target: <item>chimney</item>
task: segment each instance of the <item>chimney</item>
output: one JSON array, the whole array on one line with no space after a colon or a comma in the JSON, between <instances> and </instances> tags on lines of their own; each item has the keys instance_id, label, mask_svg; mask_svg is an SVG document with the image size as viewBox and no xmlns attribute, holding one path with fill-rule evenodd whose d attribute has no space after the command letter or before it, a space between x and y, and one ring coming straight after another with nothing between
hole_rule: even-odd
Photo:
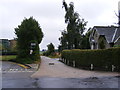
<instances>
[{"instance_id":1,"label":"chimney","mask_svg":"<svg viewBox=\"0 0 120 90\"><path fill-rule=\"evenodd\" d=\"M118 14L119 12L118 19L118 24L120 27L120 0L118 3Z\"/></svg>"}]
</instances>

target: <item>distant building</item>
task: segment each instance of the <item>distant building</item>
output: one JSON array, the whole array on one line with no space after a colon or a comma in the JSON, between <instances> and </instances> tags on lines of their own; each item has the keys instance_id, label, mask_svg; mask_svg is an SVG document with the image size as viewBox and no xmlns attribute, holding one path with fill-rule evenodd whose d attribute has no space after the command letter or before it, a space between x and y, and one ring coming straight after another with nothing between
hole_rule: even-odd
<instances>
[{"instance_id":1,"label":"distant building","mask_svg":"<svg viewBox=\"0 0 120 90\"><path fill-rule=\"evenodd\" d=\"M0 43L2 46L3 49L4 47L3 52L7 52L9 49L10 43L8 39L0 39Z\"/></svg>"},{"instance_id":2,"label":"distant building","mask_svg":"<svg viewBox=\"0 0 120 90\"><path fill-rule=\"evenodd\" d=\"M2 52L6 52L11 51L16 47L16 40L12 40L4 39L0 39L0 43L2 46Z\"/></svg>"},{"instance_id":3,"label":"distant building","mask_svg":"<svg viewBox=\"0 0 120 90\"><path fill-rule=\"evenodd\" d=\"M15 39L11 39L13 40L9 40L10 44L10 49L11 51L15 51L17 42Z\"/></svg>"},{"instance_id":4,"label":"distant building","mask_svg":"<svg viewBox=\"0 0 120 90\"><path fill-rule=\"evenodd\" d=\"M89 38L91 49L105 49L115 46L119 46L120 44L120 27L110 26L95 26L94 25L93 30Z\"/></svg>"}]
</instances>

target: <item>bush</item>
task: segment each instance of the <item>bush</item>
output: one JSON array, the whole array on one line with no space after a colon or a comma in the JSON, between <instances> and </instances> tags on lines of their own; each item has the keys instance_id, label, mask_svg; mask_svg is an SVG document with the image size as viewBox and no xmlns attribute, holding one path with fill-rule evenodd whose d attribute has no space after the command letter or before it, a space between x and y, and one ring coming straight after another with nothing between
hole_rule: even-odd
<instances>
[{"instance_id":1,"label":"bush","mask_svg":"<svg viewBox=\"0 0 120 90\"><path fill-rule=\"evenodd\" d=\"M38 45L36 45L32 53L33 54L26 54L31 52L30 51L26 49L22 50L18 52L17 53L17 57L15 61L16 62L24 64L31 64L39 60L40 58L39 52L39 48Z\"/></svg>"},{"instance_id":2,"label":"bush","mask_svg":"<svg viewBox=\"0 0 120 90\"><path fill-rule=\"evenodd\" d=\"M45 56L49 56L51 53L48 51L47 51L42 54Z\"/></svg>"},{"instance_id":3,"label":"bush","mask_svg":"<svg viewBox=\"0 0 120 90\"><path fill-rule=\"evenodd\" d=\"M47 45L48 49L47 51L42 54L45 56L53 55L51 56L53 56L55 52L54 45L51 43Z\"/></svg>"},{"instance_id":4,"label":"bush","mask_svg":"<svg viewBox=\"0 0 120 90\"><path fill-rule=\"evenodd\" d=\"M61 58L66 60L70 62L71 64L74 60L76 63L76 67L90 67L91 64L95 65L93 66L100 69L105 69L105 67L108 67L107 70L111 70L111 66L113 65L115 66L117 71L119 70L120 64L120 48L109 48L111 49L107 49L93 50L77 50L79 49L73 50L66 50L62 51L62 53Z\"/></svg>"}]
</instances>

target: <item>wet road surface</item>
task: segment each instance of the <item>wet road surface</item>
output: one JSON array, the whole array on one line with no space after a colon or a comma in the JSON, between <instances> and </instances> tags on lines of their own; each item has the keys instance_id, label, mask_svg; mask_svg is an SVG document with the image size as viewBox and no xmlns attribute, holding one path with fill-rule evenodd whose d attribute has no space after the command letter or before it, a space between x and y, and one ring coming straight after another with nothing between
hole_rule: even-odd
<instances>
[{"instance_id":1,"label":"wet road surface","mask_svg":"<svg viewBox=\"0 0 120 90\"><path fill-rule=\"evenodd\" d=\"M31 80L30 75L34 73L30 72L26 72L28 73L24 72L10 72L8 73L6 72L2 74L2 88L35 88L35 86L31 84L34 82L34 79L32 79Z\"/></svg>"},{"instance_id":2,"label":"wet road surface","mask_svg":"<svg viewBox=\"0 0 120 90\"><path fill-rule=\"evenodd\" d=\"M120 89L119 81L120 83L120 77L116 76L116 74L110 75L110 73L108 73L108 76L103 74L97 77L98 74L92 75L94 74L90 74L89 70L88 73L89 74L91 75L86 75L84 77L84 73L81 73L82 76L81 77L77 77L81 75L80 74L73 74L69 75L64 73L59 75L54 75L56 74L60 74L57 72L61 71L65 71L67 70L62 70L61 66L63 67L64 65L64 68L67 67L67 66L55 60L44 57L41 58L45 61L44 64L47 64L48 66L40 68L37 72L35 71L30 71L32 72L27 71L19 72L15 71L7 72L2 72L2 87L5 88L117 88L119 87ZM52 62L58 65L59 66L49 65L48 64L52 61L50 60L54 60ZM49 70L53 69L54 70L58 70L57 69L58 66L59 70L59 71L56 72L56 71L53 72L54 71L48 71ZM48 74L45 72L42 71L46 70L47 69ZM73 67L70 67L71 71L75 69L76 70L75 68L73 69L71 69ZM64 75L68 75L68 77L64 77ZM22 68L18 66L17 66L17 68ZM7 69L8 69L7 67L3 66L4 67ZM86 72L85 74L88 72L86 70L85 72ZM41 66L43 65L41 62ZM56 67L56 69L55 69L52 68L54 68ZM13 65L12 65L13 67L15 66ZM75 71L73 71L74 73ZM85 71L81 71L83 72ZM50 74L52 73L54 74ZM77 73L77 70L76 72Z\"/></svg>"},{"instance_id":3,"label":"wet road surface","mask_svg":"<svg viewBox=\"0 0 120 90\"><path fill-rule=\"evenodd\" d=\"M118 82L118 78L114 77L110 77L108 78L104 77L100 78L92 78L94 77L86 78L47 78L43 77L45 78L39 78L37 81L39 88L117 88L119 87L117 82Z\"/></svg>"},{"instance_id":4,"label":"wet road surface","mask_svg":"<svg viewBox=\"0 0 120 90\"><path fill-rule=\"evenodd\" d=\"M120 87L118 84L118 77L102 77L96 78L98 77L82 78L61 78L47 77L35 78L31 78L30 75L34 74L30 72L28 73L22 72L20 73L10 73L2 74L4 75L3 78L2 87L5 88L116 88Z\"/></svg>"},{"instance_id":5,"label":"wet road surface","mask_svg":"<svg viewBox=\"0 0 120 90\"><path fill-rule=\"evenodd\" d=\"M33 85L35 84L31 84L34 83L34 78L33 80L30 76L35 72L37 71L34 69L26 69L22 67L17 64L12 62L5 61L3 62L2 63L2 70L1 68L2 72L2 88L35 88L37 87Z\"/></svg>"}]
</instances>

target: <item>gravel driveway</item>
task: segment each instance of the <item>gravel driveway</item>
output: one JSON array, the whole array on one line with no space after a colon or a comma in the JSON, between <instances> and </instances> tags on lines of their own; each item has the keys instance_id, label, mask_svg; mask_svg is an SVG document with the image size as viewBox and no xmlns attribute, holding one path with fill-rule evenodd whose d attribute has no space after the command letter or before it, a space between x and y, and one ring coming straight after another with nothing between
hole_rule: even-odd
<instances>
[{"instance_id":1,"label":"gravel driveway","mask_svg":"<svg viewBox=\"0 0 120 90\"><path fill-rule=\"evenodd\" d=\"M116 72L112 72L96 71L92 71L79 69L68 66L62 63L55 59L53 59L43 56L41 56L42 61L41 62L40 68L39 69L36 73L31 76L34 77L52 77L67 78L82 78L97 77L103 77L108 76L106 77L111 76L116 76L120 75L120 74L119 74Z\"/></svg>"}]
</instances>

